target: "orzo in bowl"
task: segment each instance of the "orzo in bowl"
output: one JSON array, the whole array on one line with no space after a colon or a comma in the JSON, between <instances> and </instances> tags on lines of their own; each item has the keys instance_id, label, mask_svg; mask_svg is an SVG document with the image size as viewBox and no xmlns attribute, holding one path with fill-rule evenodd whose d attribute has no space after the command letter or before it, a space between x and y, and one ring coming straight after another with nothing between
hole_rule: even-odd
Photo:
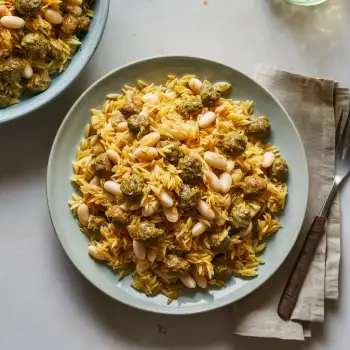
<instances>
[{"instance_id":1,"label":"orzo in bowl","mask_svg":"<svg viewBox=\"0 0 350 350\"><path fill-rule=\"evenodd\" d=\"M266 239L281 227L276 214L284 208L287 192L285 176L289 168L277 148L260 140L271 128L267 116L255 116L253 101L236 101L222 96L230 87L229 83L202 81L191 75L180 77L169 75L167 81L162 85L139 81L137 87L125 86L121 94L109 94L102 108L92 110L91 124L87 125L73 166L75 174L72 179L78 190L70 204L74 214L78 217L81 229L90 240L87 251L97 261L104 262L122 278L131 272L133 278L132 286L152 297L163 292L169 299L169 303L178 297L182 288L206 288L211 285L224 286L227 279L236 276L255 277L264 261L258 255L266 246Z\"/></svg>"},{"instance_id":2,"label":"orzo in bowl","mask_svg":"<svg viewBox=\"0 0 350 350\"><path fill-rule=\"evenodd\" d=\"M98 81L80 97L64 121L55 139L48 167L48 200L52 220L59 238L69 257L86 277L104 292L122 302L141 309L162 313L183 314L206 311L236 301L254 290L269 278L284 260L297 238L305 214L308 186L308 175L304 151L294 125L280 104L262 87L236 70L214 62L190 57L164 57L140 61L118 69Z\"/></svg>"},{"instance_id":3,"label":"orzo in bowl","mask_svg":"<svg viewBox=\"0 0 350 350\"><path fill-rule=\"evenodd\" d=\"M85 0L0 0L0 106L1 112L0 123L28 113L42 105L59 93L73 81L85 65L98 44L107 17L109 1L103 1ZM85 56L78 62L73 59L76 54ZM82 44L84 49L79 50ZM74 61L70 68L70 62ZM48 95L47 90L51 90Z\"/></svg>"}]
</instances>

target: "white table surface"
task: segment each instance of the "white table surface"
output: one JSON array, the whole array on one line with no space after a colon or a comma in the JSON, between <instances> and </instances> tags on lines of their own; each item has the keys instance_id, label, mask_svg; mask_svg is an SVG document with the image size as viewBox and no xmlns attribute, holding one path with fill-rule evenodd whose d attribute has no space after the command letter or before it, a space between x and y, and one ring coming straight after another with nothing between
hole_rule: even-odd
<instances>
[{"instance_id":1,"label":"white table surface","mask_svg":"<svg viewBox=\"0 0 350 350\"><path fill-rule=\"evenodd\" d=\"M88 283L70 263L57 240L48 214L45 191L47 158L57 129L73 101L94 81L114 68L131 61L149 56L169 54L186 54L218 60L252 75L255 64L259 62L300 73L337 79L350 87L350 0L329 0L327 4L308 9L286 4L283 0L209 0L209 5L203 5L203 0L111 0L109 20L100 46L79 80L55 101L31 116L0 126L0 350L35 349L64 350L157 349L267 349L271 350L330 349L344 350L349 348L350 336L350 276L343 272L350 269L350 257L344 254L341 263L341 296L338 303L327 303L326 324L314 326L313 339L304 343L244 338L231 335L230 313L228 309L186 317L159 316L134 310L108 298ZM342 191L343 219L343 247L350 246L350 219L347 213L350 203L350 181ZM166 334L159 332L158 324L166 330Z\"/></svg>"}]
</instances>

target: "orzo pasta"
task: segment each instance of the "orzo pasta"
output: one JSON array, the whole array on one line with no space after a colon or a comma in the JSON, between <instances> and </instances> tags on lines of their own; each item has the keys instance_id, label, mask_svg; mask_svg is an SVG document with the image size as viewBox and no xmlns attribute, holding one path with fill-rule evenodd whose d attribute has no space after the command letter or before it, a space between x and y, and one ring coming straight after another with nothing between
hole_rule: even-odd
<instances>
[{"instance_id":1,"label":"orzo pasta","mask_svg":"<svg viewBox=\"0 0 350 350\"><path fill-rule=\"evenodd\" d=\"M92 110L91 124L87 125L73 164L74 174L72 180L78 189L70 203L71 209L78 218L82 232L89 238L88 252L95 259L105 263L112 269L119 272L119 278L132 273L133 287L149 295L164 294L171 300L177 298L183 288L206 288L210 285L223 286L228 278L243 276L253 277L264 262L258 255L266 247L266 238L278 230L281 226L276 214L284 208L287 191L284 175L289 169L275 146L263 143L259 137L269 132L270 124L267 117L254 115L253 101L236 101L222 96L231 86L223 82L212 84L189 75L179 78L171 75L163 86L139 81L137 87L126 86L121 93L109 94L102 108Z\"/></svg>"},{"instance_id":2,"label":"orzo pasta","mask_svg":"<svg viewBox=\"0 0 350 350\"><path fill-rule=\"evenodd\" d=\"M54 76L64 71L81 43L80 40L89 29L91 19L93 15L92 6L95 0L0 0L0 108L7 107L19 102L19 98L23 93L38 94L48 89Z\"/></svg>"}]
</instances>

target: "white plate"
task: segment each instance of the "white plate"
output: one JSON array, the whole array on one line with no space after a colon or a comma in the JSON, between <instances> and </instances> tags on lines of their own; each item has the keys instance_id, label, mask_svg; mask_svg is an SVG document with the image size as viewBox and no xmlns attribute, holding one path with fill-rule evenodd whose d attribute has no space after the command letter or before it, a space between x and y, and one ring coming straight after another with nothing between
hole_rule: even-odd
<instances>
[{"instance_id":1,"label":"white plate","mask_svg":"<svg viewBox=\"0 0 350 350\"><path fill-rule=\"evenodd\" d=\"M52 220L59 239L69 258L87 279L101 290L113 298L131 306L141 309L159 313L172 314L188 314L208 311L236 301L257 289L278 269L291 250L298 236L305 215L308 193L308 169L304 150L296 128L285 110L271 94L253 80L234 69L218 63L198 58L182 57L161 57L139 61L120 68L106 75L90 87L78 100L67 115L58 132L51 151L48 167L47 188L48 202ZM84 134L84 126L90 122L90 109L101 107L108 93L119 92L125 84L135 85L138 79L159 84L164 83L168 74L182 75L187 74L195 74L201 79L207 79L213 82L226 81L232 84L232 98L239 100L254 100L256 114L268 115L272 126L272 130L269 141L280 149L282 156L286 159L290 169L288 180L289 195L286 207L281 216L283 227L269 240L266 250L262 255L266 262L259 270L259 276L252 279L232 278L225 288L218 289L190 291L169 305L165 296L148 297L144 294L136 291L130 285L131 277L118 281L116 275L103 265L96 263L87 253L88 240L81 232L67 204L75 190L69 180L73 173L71 164L75 159L75 152Z\"/></svg>"}]
</instances>

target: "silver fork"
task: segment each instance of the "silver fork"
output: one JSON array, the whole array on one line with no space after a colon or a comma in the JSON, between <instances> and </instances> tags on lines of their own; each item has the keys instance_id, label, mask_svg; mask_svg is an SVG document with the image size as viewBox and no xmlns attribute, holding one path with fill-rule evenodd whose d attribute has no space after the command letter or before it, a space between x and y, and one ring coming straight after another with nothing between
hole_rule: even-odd
<instances>
[{"instance_id":1,"label":"silver fork","mask_svg":"<svg viewBox=\"0 0 350 350\"><path fill-rule=\"evenodd\" d=\"M286 320L290 319L293 310L295 306L301 289L314 256L317 246L322 235L329 211L335 196L341 184L350 172L350 149L346 146L345 142L349 126L349 120L350 110L347 116L343 130L341 132L344 113L342 110L336 129L336 133L335 137L336 143L335 174L332 187L324 203L320 212L315 218L310 228L291 274L282 295L278 308L278 314L282 319Z\"/></svg>"}]
</instances>

